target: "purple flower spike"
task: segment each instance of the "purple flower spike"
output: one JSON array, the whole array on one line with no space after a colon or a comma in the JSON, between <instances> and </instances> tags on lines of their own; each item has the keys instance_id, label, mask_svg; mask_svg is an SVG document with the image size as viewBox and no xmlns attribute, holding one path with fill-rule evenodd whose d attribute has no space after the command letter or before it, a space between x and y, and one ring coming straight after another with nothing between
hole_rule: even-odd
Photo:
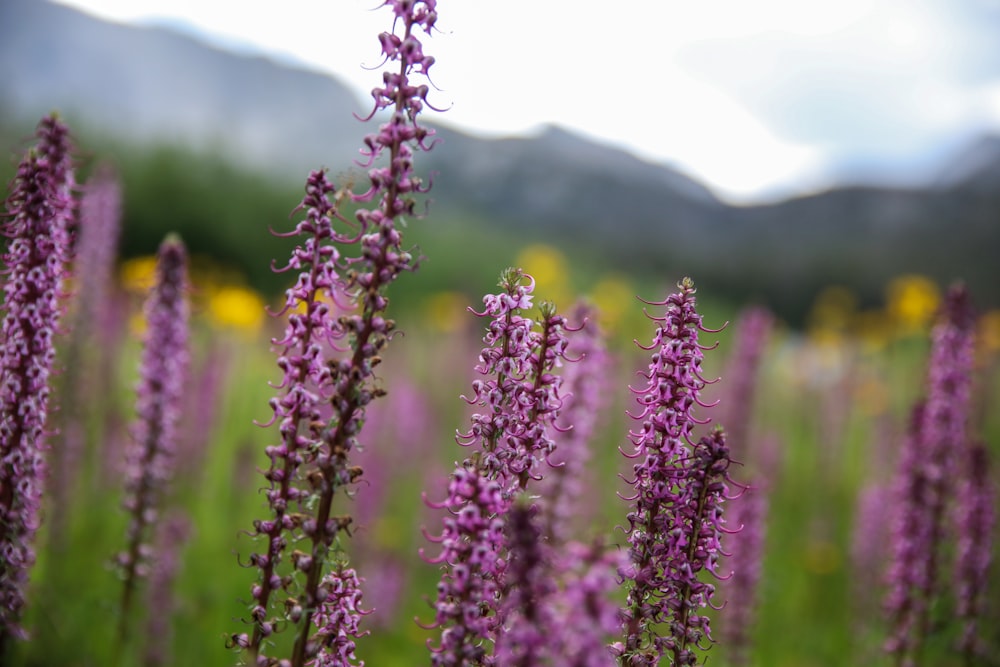
<instances>
[{"instance_id":1,"label":"purple flower spike","mask_svg":"<svg viewBox=\"0 0 1000 667\"><path fill-rule=\"evenodd\" d=\"M548 458L553 467L542 482L539 494L544 498L543 533L554 545L567 543L570 530L583 515L588 496L584 491L587 487L587 463L590 458L590 444L603 410L611 373L610 362L601 331L593 319L593 308L582 303L572 312L573 321L583 323L569 340L568 354L575 362L567 365L563 374L563 404L560 413L561 434L558 450Z\"/></svg>"},{"instance_id":2,"label":"purple flower spike","mask_svg":"<svg viewBox=\"0 0 1000 667\"><path fill-rule=\"evenodd\" d=\"M997 493L990 472L988 449L981 443L968 448L965 480L958 493L958 504L956 514L958 533L955 579L956 614L963 625L958 649L966 656L966 664L974 664L977 658L985 657L983 642L978 633L979 622L983 619L986 608L990 566L993 556L993 534Z\"/></svg>"},{"instance_id":3,"label":"purple flower spike","mask_svg":"<svg viewBox=\"0 0 1000 667\"><path fill-rule=\"evenodd\" d=\"M286 291L285 305L280 314L288 314L284 336L271 342L279 349L278 366L283 372L279 396L271 400L272 420L267 425L278 423L280 442L265 449L271 465L264 473L268 485L264 493L272 513L270 519L254 521L254 534L264 539L264 552L251 554L250 563L259 569L259 577L252 589L251 617L255 625L248 646L255 661L263 643L285 615L277 616L269 609L273 595L288 585L291 575L279 571L289 543L318 533L317 521L311 519L306 525L300 508L314 493L313 484L320 485L322 476L308 474L309 468L316 465L319 447L327 432L326 423L321 419L325 404L335 393L335 379L324 355L348 335L329 305L338 301L342 283L338 272L344 267L335 242L350 242L334 230L333 223L337 219L335 204L330 198L336 190L323 171L313 171L307 180L306 193L298 209L306 212L293 233L305 239L293 252L288 267L299 271L297 282ZM312 568L312 558L295 552L295 569L300 571ZM297 621L302 617L300 604L292 620Z\"/></svg>"},{"instance_id":4,"label":"purple flower spike","mask_svg":"<svg viewBox=\"0 0 1000 667\"><path fill-rule=\"evenodd\" d=\"M619 588L619 572L627 566L627 553L616 548L609 549L599 540L591 544L567 543L561 552L558 567L562 575L563 587L557 594L554 604L556 619L554 623L556 631L552 639L557 644L556 655L560 658L558 664L568 667L613 667L616 663L614 654L607 644L609 638L620 632L619 606L611 597Z\"/></svg>"},{"instance_id":5,"label":"purple flower spike","mask_svg":"<svg viewBox=\"0 0 1000 667\"><path fill-rule=\"evenodd\" d=\"M271 405L282 439L268 449L267 496L271 517L254 523L254 535L264 542L259 552L250 555L250 565L259 569L259 578L253 585L250 611L253 633L232 635L231 645L245 651L254 667L284 664L299 667L318 659L320 643L310 636L315 629L314 616L323 603L325 571L332 562L344 562L338 536L348 532L352 517L333 514L334 496L347 492L363 472L352 460L370 403L385 394L376 381L375 370L396 326L385 314L389 304L386 289L401 273L415 269L415 258L402 247L401 227L416 210L413 195L427 190L413 170L414 149L425 150L432 132L415 121L426 102L427 85L414 85L411 76L426 76L434 60L424 54L417 33L430 33L437 18L433 0L390 0L382 4L394 11L393 31L379 36L385 61L398 64L399 70L384 74L384 86L373 90L375 103L370 117L383 108L394 108L390 120L364 140L370 187L361 195L338 189L319 171L310 174L301 206L306 218L289 235L304 239L284 269L298 271L298 281L286 294L285 308L278 314L289 318L284 337L272 342L281 351L278 363L284 376ZM290 660L281 660L264 655L272 634L283 627L293 627L296 634ZM357 211L355 224L343 219L338 209L344 200L370 205ZM294 590L293 597L276 600L277 594ZM338 634L325 622L324 637ZM356 247L356 256L340 255ZM334 230L342 223L349 233Z\"/></svg>"},{"instance_id":6,"label":"purple flower spike","mask_svg":"<svg viewBox=\"0 0 1000 667\"><path fill-rule=\"evenodd\" d=\"M342 566L324 576L319 590L321 597L320 607L312 619L318 630L313 638L319 644L319 652L315 658L307 664L311 667L364 667L364 661L358 661L355 655L355 640L368 633L360 631L359 624L362 617L368 613L360 609L362 594L359 578L354 570Z\"/></svg>"},{"instance_id":7,"label":"purple flower spike","mask_svg":"<svg viewBox=\"0 0 1000 667\"><path fill-rule=\"evenodd\" d=\"M66 528L87 439L84 416L96 405L94 398L108 396L115 375L119 337L109 324L113 321L113 273L121 219L121 186L112 171L104 165L82 189L77 230L77 251L72 270L74 291L69 318L72 330L65 353L64 395L58 428L61 436L58 446L53 448L50 461L51 475L50 544L55 552L65 550Z\"/></svg>"},{"instance_id":8,"label":"purple flower spike","mask_svg":"<svg viewBox=\"0 0 1000 667\"><path fill-rule=\"evenodd\" d=\"M541 540L541 532L535 522L535 510L529 498L521 496L512 505L507 515L508 549L509 553L506 577L507 592L500 614L504 630L498 634L494 658L495 664L513 667L535 667L549 663L550 651L556 628L551 602L555 589L546 547Z\"/></svg>"},{"instance_id":9,"label":"purple flower spike","mask_svg":"<svg viewBox=\"0 0 1000 667\"><path fill-rule=\"evenodd\" d=\"M923 403L914 407L901 452L894 489L895 507L891 537L891 559L887 576L888 589L885 606L890 622L890 633L885 645L886 651L899 657L900 665L912 664L909 657L917 648L922 618L926 613L927 600L922 592L929 589L927 555L934 548L931 540L930 520L928 500L929 484L923 465L920 437L920 428L924 414Z\"/></svg>"},{"instance_id":10,"label":"purple flower spike","mask_svg":"<svg viewBox=\"0 0 1000 667\"><path fill-rule=\"evenodd\" d=\"M187 254L183 243L173 234L161 243L158 254L155 283L145 304L146 332L140 364L140 377L137 394L137 418L131 443L126 453L126 473L124 507L129 516L126 538L126 549L117 557L124 583L121 617L122 637L127 631L127 621L138 581L148 575L151 533L156 523L163 495L173 472L177 441L177 430L186 382L189 356Z\"/></svg>"},{"instance_id":11,"label":"purple flower spike","mask_svg":"<svg viewBox=\"0 0 1000 667\"><path fill-rule=\"evenodd\" d=\"M884 648L902 665L913 665L932 629L931 608L941 595L939 569L945 537L945 521L948 502L955 492L953 486L960 454L967 446L967 420L969 415L972 379L975 319L968 292L963 286L955 286L947 293L942 313L932 332L932 344L927 377L927 399L914 409L909 433L900 457L896 483L897 511L892 539L892 559L887 577L889 590L885 602L891 628Z\"/></svg>"},{"instance_id":12,"label":"purple flower spike","mask_svg":"<svg viewBox=\"0 0 1000 667\"><path fill-rule=\"evenodd\" d=\"M945 505L954 493L953 481L959 466L960 454L968 445L967 421L970 415L976 318L969 293L963 285L956 285L949 290L944 301L941 318L932 331L932 348L928 367L927 394L920 434L923 453L923 464L929 487L928 506L931 525L931 545L942 544L945 519ZM937 584L939 559L936 547L929 555L929 577L927 594L934 594Z\"/></svg>"},{"instance_id":13,"label":"purple flower spike","mask_svg":"<svg viewBox=\"0 0 1000 667\"><path fill-rule=\"evenodd\" d=\"M730 664L735 666L750 665L749 654L751 647L752 630L756 615L759 582L761 577L766 521L768 506L767 490L763 486L749 485L739 496L732 500L728 510L727 522L735 526L738 531L731 535L728 542L731 555L727 560L733 573L725 586L726 610L724 617L724 644L728 650Z\"/></svg>"},{"instance_id":14,"label":"purple flower spike","mask_svg":"<svg viewBox=\"0 0 1000 667\"><path fill-rule=\"evenodd\" d=\"M733 350L725 372L727 389L725 397L719 407L722 411L719 421L726 424L727 440L737 454L736 459L743 461L749 460L751 451L751 426L760 364L767 345L773 320L771 313L762 307L752 307L742 313L737 323Z\"/></svg>"},{"instance_id":15,"label":"purple flower spike","mask_svg":"<svg viewBox=\"0 0 1000 667\"><path fill-rule=\"evenodd\" d=\"M529 482L541 479L541 465L554 450L555 423L562 402L559 393L561 378L552 372L564 362L567 344L565 320L548 301L540 305L541 316L537 322L523 316L523 311L532 307L534 280L519 269L509 268L500 277L501 293L484 296L484 312L474 312L478 317L490 318L476 371L484 377L472 382L473 396L465 400L485 410L472 416L472 429L455 437L462 446L478 446L454 474L447 501L442 505L454 516L476 520L458 532L463 523L448 516L439 539L444 549L436 561L446 564L439 587L434 627L442 628L441 642L432 649L434 665L486 665L489 642L495 642L503 620L500 599L508 589L504 569L499 565L507 548L503 525L516 495L525 490ZM489 485L485 495L465 480ZM466 580L482 578L482 585L466 589ZM468 534L474 524L477 534Z\"/></svg>"},{"instance_id":16,"label":"purple flower spike","mask_svg":"<svg viewBox=\"0 0 1000 667\"><path fill-rule=\"evenodd\" d=\"M458 435L460 444L469 445L479 442L482 453L481 464L487 476L500 482L508 499L527 486L529 480L540 478L539 466L555 449L552 433L562 402L558 391L563 380L552 372L565 361L567 344L565 318L557 314L549 301L541 303L541 332L534 329L535 322L520 313L532 306L534 280L519 269L506 269L501 278L502 294L484 296L485 310L476 316L491 318L477 371L486 378L473 381L473 396L467 400L488 410L473 415L471 431Z\"/></svg>"},{"instance_id":17,"label":"purple flower spike","mask_svg":"<svg viewBox=\"0 0 1000 667\"><path fill-rule=\"evenodd\" d=\"M29 572L35 561L33 543L39 524L39 511L45 474L44 443L49 405L49 380L55 357L53 341L63 312L60 303L66 263L72 250L69 229L73 213L73 177L68 130L54 115L42 119L37 132L38 143L20 163L6 205L8 219L4 221L2 231L9 240L3 257L5 282L2 346L0 350L0 480L0 654L7 639L27 636L19 624Z\"/></svg>"},{"instance_id":18,"label":"purple flower spike","mask_svg":"<svg viewBox=\"0 0 1000 667\"><path fill-rule=\"evenodd\" d=\"M473 466L458 468L452 475L447 498L441 506L448 511L441 536L435 540L442 546L439 556L429 562L445 564L446 568L439 583L434 627L442 628L440 643L431 648L433 666L438 667L468 667L484 664L488 652L487 639L492 636L498 610L500 590L498 583L503 575L504 563L501 556L506 544L502 514L507 506L498 483L487 479Z\"/></svg>"},{"instance_id":19,"label":"purple flower spike","mask_svg":"<svg viewBox=\"0 0 1000 667\"><path fill-rule=\"evenodd\" d=\"M711 639L708 618L698 611L711 602L714 586L699 580L703 569L716 576L716 567L722 552L720 541L723 530L722 503L727 491L729 453L722 431L716 430L693 445L692 434L695 424L705 423L694 416L695 405L705 407L698 396L706 384L700 369L704 349L698 342L698 333L705 330L696 311L693 282L685 278L678 292L659 305L666 305L665 316L653 319L660 324L650 348L654 350L645 388L635 390L642 411L633 418L643 421L640 429L629 433L636 451L629 456L635 459L633 509L627 516L631 563L622 573L629 587L624 617L625 641L617 649L623 665L654 665L669 652L672 665L692 665L698 661L693 650ZM658 625L665 624L669 634L660 636Z\"/></svg>"}]
</instances>

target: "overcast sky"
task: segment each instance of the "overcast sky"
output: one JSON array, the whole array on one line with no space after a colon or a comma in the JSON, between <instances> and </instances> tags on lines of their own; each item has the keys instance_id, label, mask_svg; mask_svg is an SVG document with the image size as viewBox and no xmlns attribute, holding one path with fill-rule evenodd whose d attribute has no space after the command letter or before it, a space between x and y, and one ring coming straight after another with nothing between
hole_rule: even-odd
<instances>
[{"instance_id":1,"label":"overcast sky","mask_svg":"<svg viewBox=\"0 0 1000 667\"><path fill-rule=\"evenodd\" d=\"M924 174L980 133L1000 133L1000 0L622 0L618 2L583 0L438 0L440 33L425 41L424 51L438 59L431 76L439 89L430 99L448 111L437 119L484 136L527 133L545 123L555 123L686 171L731 201L750 201L820 187L835 180L868 178L903 180ZM223 46L271 55L335 74L365 97L381 75L362 68L379 64L377 34L389 27L388 11L374 10L379 0L244 0L236 12L232 0L59 0L108 19L179 27Z\"/></svg>"}]
</instances>

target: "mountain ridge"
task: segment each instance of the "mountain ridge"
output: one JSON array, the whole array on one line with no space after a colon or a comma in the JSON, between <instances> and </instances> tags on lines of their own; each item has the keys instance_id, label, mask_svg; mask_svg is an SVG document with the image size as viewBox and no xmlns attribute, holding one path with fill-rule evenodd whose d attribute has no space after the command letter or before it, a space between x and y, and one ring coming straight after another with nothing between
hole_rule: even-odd
<instances>
[{"instance_id":1,"label":"mountain ridge","mask_svg":"<svg viewBox=\"0 0 1000 667\"><path fill-rule=\"evenodd\" d=\"M923 273L943 282L962 276L991 303L1000 303L1000 284L986 251L1000 249L1000 138L989 138L941 169L942 178L925 188L894 188L860 185L838 187L765 204L733 206L719 199L709 187L675 169L643 160L625 151L550 125L529 136L496 139L471 136L433 119L441 143L421 158L420 168L434 174L434 211L455 218L471 214L544 239L591 244L623 266L659 269L677 276L687 273L705 276L702 282L742 298L776 293L800 304L822 285L837 281L870 293L898 273ZM4 0L0 7L0 114L39 115L57 106L86 123L134 140L179 142L232 156L235 161L281 178L300 180L311 168L349 169L371 127L357 121L353 114L367 115L365 103L333 77L279 63L258 55L232 54L162 28L110 24L63 6L34 0Z\"/></svg>"}]
</instances>

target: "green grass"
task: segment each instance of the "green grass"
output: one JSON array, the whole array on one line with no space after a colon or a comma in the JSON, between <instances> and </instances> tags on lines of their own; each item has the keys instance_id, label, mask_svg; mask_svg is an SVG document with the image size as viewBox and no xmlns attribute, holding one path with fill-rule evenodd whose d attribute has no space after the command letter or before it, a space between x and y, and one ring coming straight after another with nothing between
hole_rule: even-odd
<instances>
[{"instance_id":1,"label":"green grass","mask_svg":"<svg viewBox=\"0 0 1000 667\"><path fill-rule=\"evenodd\" d=\"M875 421L855 399L856 379L864 371L885 380L891 400L878 418L888 420L897 431L922 379L926 342L916 338L896 343L883 352L852 355L838 383L797 385L790 380L785 355L791 340L778 340L766 359L756 415L756 431L774 434L781 444L780 465L769 474L771 508L753 665L831 666L889 665L878 649L884 630L879 614L879 590L858 590L849 559L856 492L871 478L887 478L892 471L872 467ZM204 329L195 337L201 350L224 350L230 372L218 404L217 418L195 478L176 479L172 503L189 516L193 529L178 577L173 621L172 665L234 665L237 657L224 647L229 634L242 631L253 570L241 567L254 543L242 532L267 511L254 467L264 465L263 448L275 439L275 430L253 425L269 418L270 381L277 380L277 367L265 341ZM443 471L464 454L448 434L464 425L464 404L457 396L466 389L474 358L457 358L457 352L475 352L478 343L461 335L436 333L415 324L388 352L384 375L390 392L391 378L406 375L416 384L432 408L439 438L430 446L430 460L395 461L387 511L363 536L368 548L388 550L406 561L408 586L397 608L379 611L390 622L359 642L359 654L370 664L388 667L427 663L425 641L435 636L413 622L432 618L426 599L434 595L438 571L417 556L422 522L433 533L439 523L420 502L428 465ZM101 451L108 442L93 442L73 505L69 532L59 553L46 546L53 537L42 530L27 619L34 640L17 646L7 665L113 665L121 583L108 562L123 543L125 524L120 502L120 473ZM594 446L594 493L602 498L594 529L622 542L614 527L624 521L625 504L614 497L623 463L616 447L625 444L625 386L647 361L630 343L618 348L617 395L609 396L609 413ZM116 388L110 395L96 397L89 413L91 434L111 435L100 423L110 410L128 419L138 346L130 342L122 351ZM130 615L135 639L121 657L121 665L141 665L145 616L162 610L142 608ZM720 368L730 339L726 333L718 351L708 353L707 367ZM983 426L986 439L996 444L1000 421L991 413ZM724 644L710 651L710 664L727 665ZM936 663L946 664L947 651L932 642ZM391 458L393 442L371 442L367 446L387 448ZM444 489L425 489L431 498L441 498ZM996 388L995 371L987 385ZM221 345L209 338L226 336Z\"/></svg>"}]
</instances>

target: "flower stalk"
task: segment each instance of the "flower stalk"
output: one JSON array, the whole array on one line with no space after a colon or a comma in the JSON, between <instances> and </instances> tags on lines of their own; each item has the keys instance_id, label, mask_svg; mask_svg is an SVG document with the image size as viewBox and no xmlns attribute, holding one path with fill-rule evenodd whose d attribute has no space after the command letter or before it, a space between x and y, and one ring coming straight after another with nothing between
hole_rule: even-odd
<instances>
[{"instance_id":1,"label":"flower stalk","mask_svg":"<svg viewBox=\"0 0 1000 667\"><path fill-rule=\"evenodd\" d=\"M712 641L708 617L698 612L713 601L714 585L701 581L702 570L718 577L717 566L722 555L721 538L725 531L722 506L727 493L729 453L722 430L717 428L695 443L692 436L696 425L707 423L694 415L695 406L706 408L699 395L707 383L700 372L704 348L698 341L699 332L706 332L696 311L693 281L685 278L678 292L656 305L667 306L663 317L650 317L659 324L651 346L653 353L644 389L634 389L642 412L632 417L641 421L641 428L629 432L635 451L627 456L638 461L634 466L632 509L627 516L631 563L621 572L628 588L624 619L624 641L614 646L622 665L656 665L667 654L673 666L697 664L695 648L703 648L702 641ZM660 627L666 627L668 633L660 634Z\"/></svg>"},{"instance_id":2,"label":"flower stalk","mask_svg":"<svg viewBox=\"0 0 1000 667\"><path fill-rule=\"evenodd\" d=\"M8 240L3 258L5 280L2 346L0 350L0 534L0 656L8 639L23 639L27 636L20 624L29 574L35 561L34 540L40 521L40 508L46 472L45 445L50 397L50 382L55 356L54 340L64 310L60 302L70 253L74 179L68 128L53 114L42 119L37 130L37 143L19 164L6 205L7 215L1 230Z\"/></svg>"},{"instance_id":3,"label":"flower stalk","mask_svg":"<svg viewBox=\"0 0 1000 667\"><path fill-rule=\"evenodd\" d=\"M265 474L271 518L255 522L253 534L265 542L263 551L251 555L250 564L259 570L258 582L252 586L251 633L234 635L231 643L245 650L253 666L288 664L299 667L329 658L327 637L341 634L324 621L322 634L316 636L316 616L326 599L329 564L345 559L339 545L340 534L348 534L351 517L333 515L334 496L347 492L363 473L351 460L369 403L385 393L376 383L375 371L396 324L384 316L389 303L384 291L402 272L415 269L415 258L402 247L400 228L415 211L413 195L428 190L413 170L414 149L427 150L432 131L416 123L425 103L429 87L412 83L411 76L428 74L434 58L424 55L418 33L431 34L437 19L435 0L388 0L382 4L394 12L393 31L380 35L383 57L400 69L383 75L383 86L373 89L374 107L370 118L383 109L392 108L390 119L364 141L370 187L359 195L335 187L321 170L310 174L301 207L306 216L289 235L303 238L285 269L299 271L298 282L286 292L285 306L279 314L289 316L284 337L273 342L281 351L278 363L284 374L280 396L272 400L273 423L278 422L282 442L267 449L271 464ZM284 661L265 655L272 634L285 624L296 628L291 658ZM338 211L346 199L362 205L351 223ZM338 246L359 248L357 257L342 256Z\"/></svg>"},{"instance_id":4,"label":"flower stalk","mask_svg":"<svg viewBox=\"0 0 1000 667\"><path fill-rule=\"evenodd\" d=\"M501 293L484 296L484 310L475 315L490 319L476 370L482 377L472 382L473 395L464 400L483 409L473 415L470 431L455 435L460 445L476 448L452 474L447 500L430 506L447 510L442 533L431 541L441 543L441 553L429 562L443 564L433 627L441 628L441 640L431 648L433 665L482 665L493 659L491 648L506 620L507 607L501 605L517 584L506 579L509 550L506 523L514 499L542 477L542 467L555 447L556 420L562 403L559 391L562 380L553 371L566 360L566 321L549 301L541 303L538 322L522 315L533 306L534 280L519 269L509 268L500 276Z\"/></svg>"},{"instance_id":5,"label":"flower stalk","mask_svg":"<svg viewBox=\"0 0 1000 667\"><path fill-rule=\"evenodd\" d=\"M126 546L117 559L123 584L120 613L119 640L124 642L139 581L148 575L154 554L151 542L175 464L178 425L187 377L189 356L187 252L179 237L170 234L162 243L158 252L155 283L145 305L146 330L140 367L140 378L137 393L137 418L130 447L126 450L126 479L123 506L128 514Z\"/></svg>"},{"instance_id":6,"label":"flower stalk","mask_svg":"<svg viewBox=\"0 0 1000 667\"><path fill-rule=\"evenodd\" d=\"M926 382L926 399L914 408L907 439L900 457L896 483L897 514L892 535L892 557L887 578L889 588L885 603L890 629L884 648L900 666L919 665L926 640L934 633L932 613L935 601L941 597L940 572L946 535L946 511L955 492L954 480L962 452L968 448L968 420L971 400L975 318L968 291L959 285L950 289L945 299L942 312L932 331L932 343Z\"/></svg>"}]
</instances>

